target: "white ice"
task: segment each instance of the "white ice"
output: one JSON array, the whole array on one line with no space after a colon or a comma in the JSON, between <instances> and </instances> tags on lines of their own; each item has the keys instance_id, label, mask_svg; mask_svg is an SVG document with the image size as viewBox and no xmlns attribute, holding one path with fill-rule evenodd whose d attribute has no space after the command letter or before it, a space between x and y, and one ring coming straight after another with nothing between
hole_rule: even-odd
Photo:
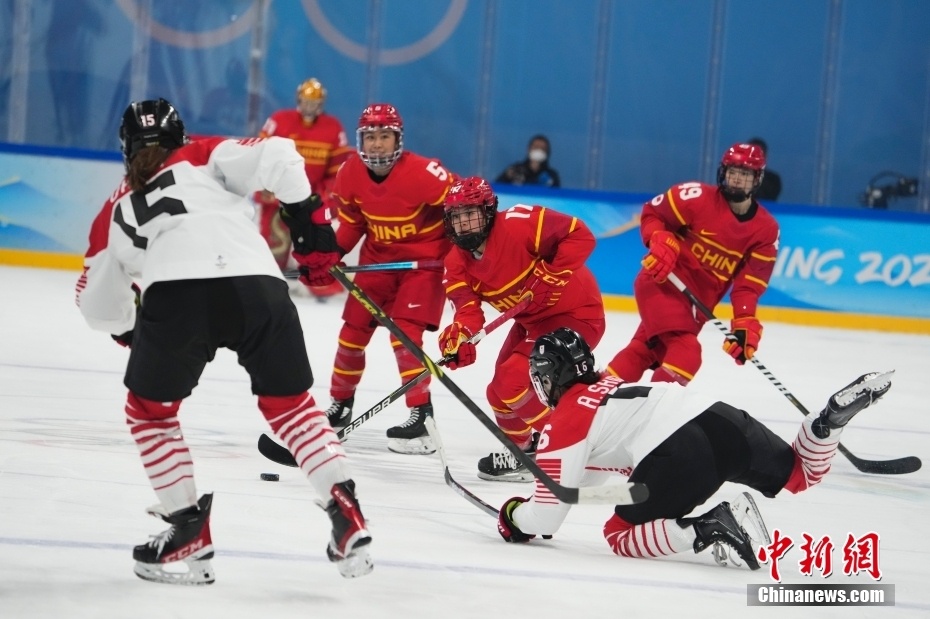
<instances>
[{"instance_id":1,"label":"white ice","mask_svg":"<svg viewBox=\"0 0 930 619\"><path fill-rule=\"evenodd\" d=\"M715 565L709 552L655 560L620 558L611 553L600 532L611 506L576 506L553 541L505 545L496 531L496 521L445 487L437 456L403 456L386 451L384 429L407 418L406 408L399 402L367 423L345 442L373 538L374 573L358 580L343 580L323 556L330 525L302 474L266 461L254 448L258 435L268 429L256 407L245 372L228 351L221 351L180 413L194 458L199 492L215 491L213 522L215 585L192 588L148 583L132 575L131 548L166 526L143 513L155 500L124 422L122 374L128 352L86 326L74 304L74 272L0 266L0 618L206 618L439 617L701 617L788 616L796 610L747 607L747 585L772 583L767 566L758 572ZM843 576L842 544L847 534L880 533L879 563L884 583L896 585L896 608L804 608L804 617L930 616L927 521L930 510L930 467L906 476L872 476L860 473L840 454L824 483L808 492L766 499L754 492L768 525L797 541L779 565L784 583L824 583L822 575L802 576L798 567L802 533L834 541L832 584L873 583L870 575ZM893 388L883 401L854 419L842 441L856 455L877 460L914 454L926 459L930 420L926 407L930 337L814 328L768 323L759 357L803 404L818 411L830 394L866 371L896 368ZM705 361L696 383L719 390L720 398L751 412L788 441L794 438L802 415L754 366L737 367L720 349L721 335L709 324L701 335ZM531 485L478 481L476 460L501 446L438 381L431 386L436 415L455 478L491 505L531 491ZM316 380L314 394L325 405L342 301L326 303L297 299ZM398 386L396 367L382 328L368 349L368 368L357 396L359 413ZM481 342L477 364L450 375L486 411L484 392L505 328ZM608 332L596 352L603 363L633 334L635 315L610 314ZM742 489L728 484L705 507L734 496ZM261 472L281 473L278 484L259 480ZM426 352L436 355L435 337L428 335Z\"/></svg>"}]
</instances>

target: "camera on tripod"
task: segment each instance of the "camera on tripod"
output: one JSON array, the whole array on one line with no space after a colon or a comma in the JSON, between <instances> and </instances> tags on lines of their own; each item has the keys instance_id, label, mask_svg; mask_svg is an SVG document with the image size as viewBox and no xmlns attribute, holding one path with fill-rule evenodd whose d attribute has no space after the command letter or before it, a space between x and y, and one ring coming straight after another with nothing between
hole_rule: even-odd
<instances>
[{"instance_id":1,"label":"camera on tripod","mask_svg":"<svg viewBox=\"0 0 930 619\"><path fill-rule=\"evenodd\" d=\"M870 208L887 209L889 200L904 197L915 197L918 193L918 179L907 177L896 172L884 171L874 176L869 182L864 193L859 196L859 202ZM883 179L888 179L892 181L879 185Z\"/></svg>"}]
</instances>

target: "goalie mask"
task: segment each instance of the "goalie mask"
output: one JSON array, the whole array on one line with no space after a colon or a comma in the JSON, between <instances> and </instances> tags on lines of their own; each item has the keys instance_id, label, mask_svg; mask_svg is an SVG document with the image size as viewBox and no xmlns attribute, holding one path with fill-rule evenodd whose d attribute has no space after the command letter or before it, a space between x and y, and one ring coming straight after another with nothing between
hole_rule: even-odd
<instances>
[{"instance_id":1,"label":"goalie mask","mask_svg":"<svg viewBox=\"0 0 930 619\"><path fill-rule=\"evenodd\" d=\"M742 143L738 143L730 147L723 155L717 174L717 184L726 199L733 202L741 202L756 194L761 184L764 174L764 170L766 163L765 155L761 147L757 145ZM732 180L727 180L727 171L732 168L747 170L751 172L753 178L751 186L748 190L740 187L735 187L730 184Z\"/></svg>"},{"instance_id":2,"label":"goalie mask","mask_svg":"<svg viewBox=\"0 0 930 619\"><path fill-rule=\"evenodd\" d=\"M403 152L403 122L399 114L394 106L386 103L371 104L363 110L357 128L357 151L360 158L367 167L377 174L386 174L401 156ZM395 143L392 152L386 153L367 153L364 143L364 135L375 130L387 129L393 131L396 137Z\"/></svg>"},{"instance_id":3,"label":"goalie mask","mask_svg":"<svg viewBox=\"0 0 930 619\"><path fill-rule=\"evenodd\" d=\"M479 177L468 177L458 181L451 186L443 202L444 212L444 223L446 234L455 245L467 251L476 251L488 237L497 211L498 199L487 181Z\"/></svg>"},{"instance_id":4,"label":"goalie mask","mask_svg":"<svg viewBox=\"0 0 930 619\"><path fill-rule=\"evenodd\" d=\"M139 151L150 146L160 146L168 150L173 150L187 144L188 140L183 123L174 107L166 99L160 98L155 100L148 100L130 103L124 113L119 132L119 136L125 168L128 172L131 161Z\"/></svg>"},{"instance_id":5,"label":"goalie mask","mask_svg":"<svg viewBox=\"0 0 930 619\"><path fill-rule=\"evenodd\" d=\"M562 327L537 339L529 358L529 370L530 378L537 396L542 403L550 407L556 406L564 391L579 381L590 383L597 382L597 373L594 368L594 358L586 341L574 330Z\"/></svg>"},{"instance_id":6,"label":"goalie mask","mask_svg":"<svg viewBox=\"0 0 930 619\"><path fill-rule=\"evenodd\" d=\"M311 123L322 113L327 94L326 90L318 79L314 78L310 78L298 86L296 94L297 102L297 108L306 123Z\"/></svg>"}]
</instances>

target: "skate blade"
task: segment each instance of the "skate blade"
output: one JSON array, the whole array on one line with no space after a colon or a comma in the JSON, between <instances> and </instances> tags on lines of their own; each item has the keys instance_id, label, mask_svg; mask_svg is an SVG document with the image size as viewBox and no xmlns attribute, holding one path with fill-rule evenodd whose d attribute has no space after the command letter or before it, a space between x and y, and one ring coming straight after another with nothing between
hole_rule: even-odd
<instances>
[{"instance_id":1,"label":"skate blade","mask_svg":"<svg viewBox=\"0 0 930 619\"><path fill-rule=\"evenodd\" d=\"M761 514L753 498L750 494L744 492L737 496L734 500L730 502L730 508L737 522L747 533L755 546L768 545L772 543L771 537L765 524Z\"/></svg>"},{"instance_id":2,"label":"skate blade","mask_svg":"<svg viewBox=\"0 0 930 619\"><path fill-rule=\"evenodd\" d=\"M368 574L373 571L373 562L368 551L367 545L354 550L346 558L334 561L341 576L345 578L357 578Z\"/></svg>"},{"instance_id":3,"label":"skate blade","mask_svg":"<svg viewBox=\"0 0 930 619\"><path fill-rule=\"evenodd\" d=\"M880 391L888 385L895 370L880 372L872 372L865 375L863 380L848 387L835 394L834 399L841 406L847 406L860 395L868 391L873 392Z\"/></svg>"},{"instance_id":4,"label":"skate blade","mask_svg":"<svg viewBox=\"0 0 930 619\"><path fill-rule=\"evenodd\" d=\"M535 479L531 472L526 470L497 476L478 471L477 476L478 478L489 481L522 483L531 482Z\"/></svg>"},{"instance_id":5,"label":"skate blade","mask_svg":"<svg viewBox=\"0 0 930 619\"><path fill-rule=\"evenodd\" d=\"M215 573L210 560L177 561L170 564L152 564L137 562L134 567L134 574L140 578L147 581L166 584L193 586L209 585L215 583ZM165 568L177 568L186 567L184 571Z\"/></svg>"},{"instance_id":6,"label":"skate blade","mask_svg":"<svg viewBox=\"0 0 930 619\"><path fill-rule=\"evenodd\" d=\"M426 436L410 439L402 439L392 438L388 440L387 446L389 450L395 453L410 455L429 455L436 452L436 448L432 439Z\"/></svg>"}]
</instances>

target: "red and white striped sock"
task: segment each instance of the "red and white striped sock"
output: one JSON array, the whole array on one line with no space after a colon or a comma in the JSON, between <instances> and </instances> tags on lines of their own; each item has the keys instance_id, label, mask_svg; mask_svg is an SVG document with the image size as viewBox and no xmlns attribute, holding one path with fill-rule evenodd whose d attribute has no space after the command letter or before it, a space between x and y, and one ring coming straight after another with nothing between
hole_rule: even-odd
<instances>
[{"instance_id":1,"label":"red and white striped sock","mask_svg":"<svg viewBox=\"0 0 930 619\"><path fill-rule=\"evenodd\" d=\"M331 499L332 486L350 479L345 453L338 437L328 422L325 413L318 409L311 394L306 392L296 396L259 396L258 405L277 437L283 441L294 456L300 467L325 503Z\"/></svg>"},{"instance_id":2,"label":"red and white striped sock","mask_svg":"<svg viewBox=\"0 0 930 619\"><path fill-rule=\"evenodd\" d=\"M139 450L145 471L162 506L169 514L198 504L191 454L184 440L177 414L181 401L167 402L157 402L140 397L130 391L128 395L125 410L127 423Z\"/></svg>"},{"instance_id":3,"label":"red and white striped sock","mask_svg":"<svg viewBox=\"0 0 930 619\"><path fill-rule=\"evenodd\" d=\"M660 519L637 525L630 524L615 514L605 523L603 532L606 540L615 554L627 557L661 557L693 550L695 535L692 527L681 528L674 519Z\"/></svg>"},{"instance_id":4,"label":"red and white striped sock","mask_svg":"<svg viewBox=\"0 0 930 619\"><path fill-rule=\"evenodd\" d=\"M792 493L797 493L807 489L819 483L830 469L840 441L841 428L830 429L826 432L826 428L822 426L819 430L814 426L819 424L819 415L809 415L803 421L792 447L795 453L795 464L788 481L785 485L784 489ZM825 437L817 436L824 433L829 435Z\"/></svg>"}]
</instances>

